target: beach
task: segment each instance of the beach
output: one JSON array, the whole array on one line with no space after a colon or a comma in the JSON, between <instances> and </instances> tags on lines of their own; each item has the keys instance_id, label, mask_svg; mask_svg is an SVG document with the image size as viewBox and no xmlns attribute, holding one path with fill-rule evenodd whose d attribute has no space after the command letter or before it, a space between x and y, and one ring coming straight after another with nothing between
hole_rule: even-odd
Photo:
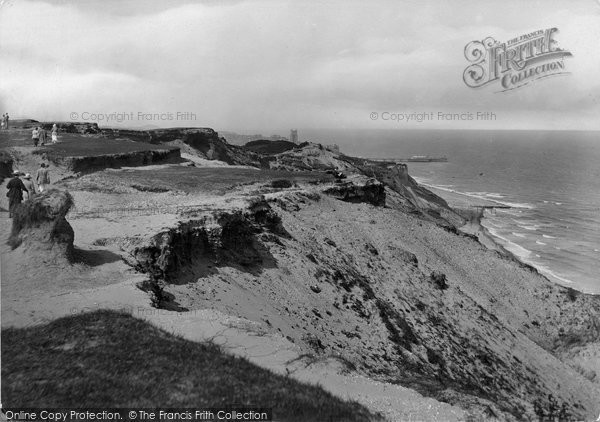
<instances>
[{"instance_id":1,"label":"beach","mask_svg":"<svg viewBox=\"0 0 600 422\"><path fill-rule=\"evenodd\" d=\"M497 206L503 206L495 202L463 194L446 189L442 189L434 186L421 183L429 190L445 200L451 208L467 220L465 224L458 229L462 232L471 235L476 236L479 242L483 244L487 249L493 250L505 255L510 254L481 223L486 209L492 209Z\"/></svg>"}]
</instances>

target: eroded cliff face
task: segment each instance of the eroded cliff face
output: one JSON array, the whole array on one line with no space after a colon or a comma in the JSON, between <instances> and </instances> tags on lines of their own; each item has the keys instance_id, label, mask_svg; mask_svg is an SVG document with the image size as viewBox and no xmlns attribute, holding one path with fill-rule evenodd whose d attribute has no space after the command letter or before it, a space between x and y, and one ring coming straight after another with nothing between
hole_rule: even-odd
<instances>
[{"instance_id":1,"label":"eroded cliff face","mask_svg":"<svg viewBox=\"0 0 600 422\"><path fill-rule=\"evenodd\" d=\"M133 151L129 152L88 156L69 156L63 157L50 155L48 159L58 166L75 173L86 173L110 168L133 167L181 162L180 150L177 148L164 148L144 151Z\"/></svg>"},{"instance_id":2,"label":"eroded cliff face","mask_svg":"<svg viewBox=\"0 0 600 422\"><path fill-rule=\"evenodd\" d=\"M407 164L385 165L378 165L374 162L366 161L362 162L353 158L354 163L361 172L367 175L371 175L390 189L395 194L387 196L389 205L406 212L414 213L427 220L432 221L452 231L464 224L465 220L458 214L452 210L444 200L417 183L409 174Z\"/></svg>"},{"instance_id":3,"label":"eroded cliff face","mask_svg":"<svg viewBox=\"0 0 600 422\"><path fill-rule=\"evenodd\" d=\"M169 229L155 235L145 244L132 247L130 261L135 268L167 283L180 284L195 280L196 275L204 273L219 266L231 265L248 269L262 265L269 260L268 253L260 241L260 236L267 238L271 235L285 236L279 217L272 211L266 202L258 200L244 211L219 212L196 219L192 219L179 223L177 227Z\"/></svg>"},{"instance_id":4,"label":"eroded cliff face","mask_svg":"<svg viewBox=\"0 0 600 422\"><path fill-rule=\"evenodd\" d=\"M266 168L291 171L308 170L317 170L321 171L330 170L334 170L352 173L359 173L358 169L350 163L341 159L339 152L332 151L317 143L312 143L306 142L290 150L276 154L263 154L262 166Z\"/></svg>"},{"instance_id":5,"label":"eroded cliff face","mask_svg":"<svg viewBox=\"0 0 600 422\"><path fill-rule=\"evenodd\" d=\"M358 177L353 177L349 180L341 180L331 187L323 190L325 194L346 202L359 203L368 203L377 206L385 206L386 202L386 192L383 184L375 179L362 178Z\"/></svg>"},{"instance_id":6,"label":"eroded cliff face","mask_svg":"<svg viewBox=\"0 0 600 422\"><path fill-rule=\"evenodd\" d=\"M53 261L57 263L67 263L72 260L73 254L74 231L66 219L67 214L73 204L73 200L69 192L53 189L37 195L21 204L17 209L13 221L11 235L9 239L10 246L33 259L42 259L48 262Z\"/></svg>"},{"instance_id":7,"label":"eroded cliff face","mask_svg":"<svg viewBox=\"0 0 600 422\"><path fill-rule=\"evenodd\" d=\"M170 129L139 130L105 129L101 130L103 135L112 139L127 139L135 141L156 144L178 146L184 145L189 147L196 155L209 160L218 160L233 165L246 165L260 167L260 156L239 146L228 144L224 138L219 137L218 133L210 128L172 128Z\"/></svg>"},{"instance_id":8,"label":"eroded cliff face","mask_svg":"<svg viewBox=\"0 0 600 422\"><path fill-rule=\"evenodd\" d=\"M383 381L402 384L430 396L468 408L477 418L536 419L536 411L550 409L549 394L569 417L582 418L595 412L597 386L562 362L551 345L562 338L555 326L585 342L594 341L593 314L578 313L578 307L600 310L598 298L581 295L573 301L567 290L552 285L536 274L484 249L472 239L455 235L430 222L390 209L374 206L370 201L350 204L330 197L296 192L251 202L246 209L193 217L148 239L124 243L132 264L160 284L158 307L175 301L182 310L214 307L263 322L267 328L280 333L315 357L338 357L347 367ZM507 288L503 297L471 292L480 280ZM523 324L522 307L536 310L537 330L531 332ZM521 302L512 303L508 291L529 281L530 293L521 292ZM561 306L565 316L546 310L548 299ZM486 262L476 266L459 261L464 254L466 262ZM539 341L545 335L547 341L541 345Z\"/></svg>"}]
</instances>

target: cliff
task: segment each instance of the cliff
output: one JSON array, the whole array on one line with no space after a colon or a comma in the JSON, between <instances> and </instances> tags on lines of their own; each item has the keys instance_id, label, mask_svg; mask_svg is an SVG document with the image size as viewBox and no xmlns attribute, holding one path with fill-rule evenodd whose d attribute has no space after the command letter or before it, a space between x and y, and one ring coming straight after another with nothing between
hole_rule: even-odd
<instances>
[{"instance_id":1,"label":"cliff","mask_svg":"<svg viewBox=\"0 0 600 422\"><path fill-rule=\"evenodd\" d=\"M568 417L581 418L595 413L597 385L562 361L557 345L588 344L600 335L594 316L600 312L600 298L586 295L573 296L569 290L552 284L535 272L484 248L471 238L459 236L416 216L372 204L368 194L361 200L347 202L320 194L291 193L266 197L266 201L250 201L247 210L240 213L218 212L187 220L152 237L121 243L134 267L151 275L157 287L145 286L158 295L157 306L194 310L208 306L263 322L269 329L280 333L314 357L334 356L346 362L349 368L376 379L409 387L427 396L466 408L474 418L510 420L535 419L540 412L551 413L554 405Z\"/></svg>"},{"instance_id":2,"label":"cliff","mask_svg":"<svg viewBox=\"0 0 600 422\"><path fill-rule=\"evenodd\" d=\"M262 336L252 346L261 347L262 364L292 375L295 365L323 364L338 377L348 373L393 389L401 385L433 400L404 403L376 402L368 389L359 395L372 411L390 411L390 420L447 418L433 413L402 413L426 403L450 403L470 420L534 420L540 418L584 419L597 418L600 372L593 360L600 349L600 298L554 285L532 268L490 250L455 229L463 221L444 201L413 181L404 165L390 166L341 155L311 143L278 154L256 157L273 169L160 166L141 168L89 173L60 182L83 208L66 217L71 201L67 194L54 191L26 203L13 229L3 291L3 321L25 326L82 309L130 307L154 322L191 339L205 341L215 336L233 342L231 317L237 325L259 327ZM129 152L189 147L201 155L221 153L235 161L252 153L231 147L209 129L146 131L150 139L132 141L123 134L107 136L74 134L56 146L55 153L92 159L76 149L104 154L106 148L126 148ZM70 272L75 233L86 264ZM295 363L276 357L281 350L293 350ZM215 316L199 328L194 323L208 312ZM338 385L330 388L344 397L347 391ZM318 383L330 372L312 374Z\"/></svg>"},{"instance_id":3,"label":"cliff","mask_svg":"<svg viewBox=\"0 0 600 422\"><path fill-rule=\"evenodd\" d=\"M292 149L276 154L263 154L262 166L266 168L290 171L315 170L319 171L332 170L356 172L357 170L353 164L341 159L340 154L327 149L320 144L305 142Z\"/></svg>"},{"instance_id":4,"label":"cliff","mask_svg":"<svg viewBox=\"0 0 600 422\"><path fill-rule=\"evenodd\" d=\"M247 151L239 146L228 144L224 138L219 137L218 133L210 128L172 128L170 129L161 129L140 131L136 130L106 129L102 129L102 135L110 139L125 140L132 140L138 142L143 142L152 144L178 147L187 153L204 159L221 161L231 165L241 165L260 166L260 157L250 151Z\"/></svg>"}]
</instances>

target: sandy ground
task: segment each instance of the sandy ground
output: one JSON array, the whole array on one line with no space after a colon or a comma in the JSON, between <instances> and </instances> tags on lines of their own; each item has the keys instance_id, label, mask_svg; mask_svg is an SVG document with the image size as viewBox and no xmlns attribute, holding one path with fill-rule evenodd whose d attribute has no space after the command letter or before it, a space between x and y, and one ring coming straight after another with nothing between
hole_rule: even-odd
<instances>
[{"instance_id":1,"label":"sandy ground","mask_svg":"<svg viewBox=\"0 0 600 422\"><path fill-rule=\"evenodd\" d=\"M146 277L136 273L118 257L124 252L109 241L114 238L140 237L157 232L176 223L179 217L174 213L163 213L175 198L168 194L153 194L153 203L163 211L159 213L139 211L149 196L143 193L116 196L109 194L73 191L79 211L75 210L67 217L75 232L75 247L88 253L87 257L96 257L95 262L76 265L70 270L60 269L52 270L51 266L32 266L32 271L10 268L15 262L6 243L11 223L4 212L0 217L2 236L0 268L1 282L1 311L2 327L22 327L49 322L57 318L100 309L114 309L130 313L170 332L195 341L213 341L229 352L247 358L254 363L282 374L288 374L299 380L319 385L340 397L358 402L394 421L442 420L453 421L464 420L465 412L460 408L425 397L410 389L395 385L373 381L363 376L349 373L335 360L307 360L303 358L305 351L282 335L273 331L264 321L235 316L217 309L193 309L188 312L175 312L151 308L148 294L140 290L135 285ZM240 208L244 203L243 197L255 190L253 186L242 186L237 194L226 197L206 195L177 197L177 204L209 209Z\"/></svg>"}]
</instances>

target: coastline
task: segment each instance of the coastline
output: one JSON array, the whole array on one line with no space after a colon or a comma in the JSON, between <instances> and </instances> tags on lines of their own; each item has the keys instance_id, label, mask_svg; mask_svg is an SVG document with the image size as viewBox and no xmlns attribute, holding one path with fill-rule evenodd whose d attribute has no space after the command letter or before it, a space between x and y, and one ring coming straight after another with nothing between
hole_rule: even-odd
<instances>
[{"instance_id":1,"label":"coastline","mask_svg":"<svg viewBox=\"0 0 600 422\"><path fill-rule=\"evenodd\" d=\"M418 182L429 190L446 201L453 210L466 219L466 224L458 228L462 232L471 235L476 236L480 242L490 250L494 250L504 255L512 257L520 262L522 262L518 257L506 249L502 245L488 230L481 222L484 217L484 213L485 207L491 207L501 205L493 201L473 197L457 192L444 189L420 182Z\"/></svg>"},{"instance_id":2,"label":"coastline","mask_svg":"<svg viewBox=\"0 0 600 422\"><path fill-rule=\"evenodd\" d=\"M478 198L459 192L434 186L423 182L417 182L445 200L452 209L468 221L462 226L457 229L463 233L477 237L478 241L488 249L495 251L518 262L522 265L530 267L534 269L551 282L555 284L573 289L586 294L597 294L592 292L586 291L572 281L553 275L551 271L533 263L529 262L506 248L497 237L492 234L482 223L485 209L497 206L505 206L502 202Z\"/></svg>"}]
</instances>

